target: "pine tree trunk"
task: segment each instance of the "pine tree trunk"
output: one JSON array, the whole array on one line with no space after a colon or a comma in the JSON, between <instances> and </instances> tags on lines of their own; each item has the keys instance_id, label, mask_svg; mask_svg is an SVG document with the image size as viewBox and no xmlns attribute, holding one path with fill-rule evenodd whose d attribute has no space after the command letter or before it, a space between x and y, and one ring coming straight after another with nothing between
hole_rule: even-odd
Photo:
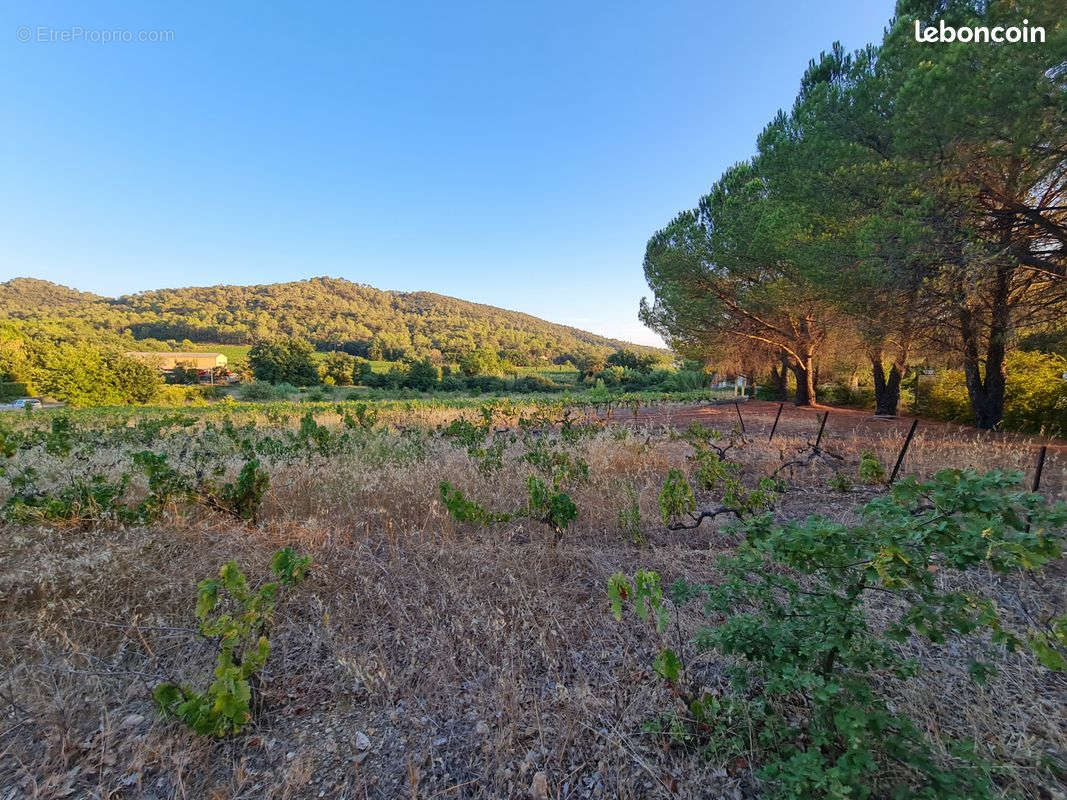
<instances>
[{"instance_id":1,"label":"pine tree trunk","mask_svg":"<svg viewBox=\"0 0 1067 800\"><path fill-rule=\"evenodd\" d=\"M963 365L968 392L977 427L988 430L996 428L1003 419L1005 387L1004 363L1010 326L1009 271L1005 266L998 270L990 305L990 331L983 365L980 357L979 324L970 308L961 308L959 315L964 354Z\"/></svg>"},{"instance_id":2,"label":"pine tree trunk","mask_svg":"<svg viewBox=\"0 0 1067 800\"><path fill-rule=\"evenodd\" d=\"M887 374L884 368L881 349L868 353L871 360L875 395L875 414L881 416L895 416L898 410L900 395L900 386L903 375L903 367L897 363L893 364Z\"/></svg>"},{"instance_id":3,"label":"pine tree trunk","mask_svg":"<svg viewBox=\"0 0 1067 800\"><path fill-rule=\"evenodd\" d=\"M774 386L777 399L784 401L787 397L788 383L788 358L785 356L781 356L779 366L772 366L770 372L772 384Z\"/></svg>"},{"instance_id":4,"label":"pine tree trunk","mask_svg":"<svg viewBox=\"0 0 1067 800\"><path fill-rule=\"evenodd\" d=\"M808 355L803 362L795 362L789 366L796 378L797 389L794 402L796 406L814 406L816 402L816 396L814 380L814 365L812 356Z\"/></svg>"}]
</instances>

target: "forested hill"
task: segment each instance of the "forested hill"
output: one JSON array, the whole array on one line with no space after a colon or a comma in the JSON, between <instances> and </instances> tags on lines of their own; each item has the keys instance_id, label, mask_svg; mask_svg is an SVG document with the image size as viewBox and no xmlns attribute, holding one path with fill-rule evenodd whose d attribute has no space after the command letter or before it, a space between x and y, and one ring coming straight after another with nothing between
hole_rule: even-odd
<instances>
[{"instance_id":1,"label":"forested hill","mask_svg":"<svg viewBox=\"0 0 1067 800\"><path fill-rule=\"evenodd\" d=\"M372 358L432 357L451 361L479 347L496 350L514 364L532 364L565 356L599 353L606 354L625 347L641 352L664 354L659 350L608 338L520 313L426 292L387 292L341 279L322 277L303 281L251 286L219 286L153 290L111 299L35 279L19 277L0 284L0 319L21 319L39 323L65 323L95 338L117 336L180 342L240 344L283 336L307 338L319 350L341 349Z\"/></svg>"}]
</instances>

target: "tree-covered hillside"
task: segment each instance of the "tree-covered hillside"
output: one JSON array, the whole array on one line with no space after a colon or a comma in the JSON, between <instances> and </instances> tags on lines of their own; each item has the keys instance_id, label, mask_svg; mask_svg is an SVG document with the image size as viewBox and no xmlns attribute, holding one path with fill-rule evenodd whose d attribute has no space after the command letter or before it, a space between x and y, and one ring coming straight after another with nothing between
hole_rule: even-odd
<instances>
[{"instance_id":1,"label":"tree-covered hillside","mask_svg":"<svg viewBox=\"0 0 1067 800\"><path fill-rule=\"evenodd\" d=\"M82 337L168 340L238 344L283 337L304 337L320 350L339 350L376 359L426 358L451 363L479 348L495 350L507 361L521 366L607 354L625 347L642 352L666 355L665 351L633 345L520 313L425 292L390 292L336 278L321 277L303 281L253 286L221 286L155 290L109 299L36 279L16 278L0 285L0 319L21 319L33 324L72 326Z\"/></svg>"}]
</instances>

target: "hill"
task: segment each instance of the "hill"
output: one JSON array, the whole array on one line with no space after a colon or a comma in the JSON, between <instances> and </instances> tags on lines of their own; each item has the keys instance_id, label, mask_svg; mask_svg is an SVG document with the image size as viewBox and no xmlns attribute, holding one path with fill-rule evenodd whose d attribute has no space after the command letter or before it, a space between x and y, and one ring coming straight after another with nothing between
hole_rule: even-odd
<instances>
[{"instance_id":1,"label":"hill","mask_svg":"<svg viewBox=\"0 0 1067 800\"><path fill-rule=\"evenodd\" d=\"M388 292L338 278L319 277L302 281L249 286L226 285L152 290L111 299L31 278L15 278L0 285L0 318L46 324L53 332L57 325L70 325L83 336L177 342L240 344L287 335L308 339L319 351L340 349L356 355L394 360L406 357L428 357L450 362L477 348L494 349L514 364L527 365L607 354L624 348L665 356L666 350L641 346L546 321L530 315L427 292Z\"/></svg>"}]
</instances>

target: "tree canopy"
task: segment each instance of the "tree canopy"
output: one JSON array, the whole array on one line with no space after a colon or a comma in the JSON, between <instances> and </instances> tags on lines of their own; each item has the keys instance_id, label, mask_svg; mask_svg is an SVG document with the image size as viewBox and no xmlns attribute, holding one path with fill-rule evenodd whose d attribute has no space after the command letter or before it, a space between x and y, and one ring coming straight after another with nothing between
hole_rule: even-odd
<instances>
[{"instance_id":1,"label":"tree canopy","mask_svg":"<svg viewBox=\"0 0 1067 800\"><path fill-rule=\"evenodd\" d=\"M634 345L516 312L424 292L389 292L335 278L315 278L304 281L254 286L221 286L155 290L110 299L33 279L19 278L0 284L0 318L56 323L56 327L76 325L76 342L126 337L130 339L225 344L245 344L291 338L307 340L316 350L328 352L337 350L374 360L431 359L435 364L454 363L482 348L491 351L513 364L534 366L565 357L573 361L594 354L604 358L625 346L643 354L668 355L661 349Z\"/></svg>"},{"instance_id":2,"label":"tree canopy","mask_svg":"<svg viewBox=\"0 0 1067 800\"><path fill-rule=\"evenodd\" d=\"M901 0L882 42L849 54L838 45L811 62L790 113L780 112L758 137L756 156L727 170L692 210L683 211L648 241L644 269L655 300L642 303L641 318L684 352L696 356L755 347L797 375L797 403L813 403L819 356L835 349L862 352L871 365L879 412L895 413L903 371L916 356L962 365L976 422L983 427L996 427L1004 416L1004 356L1023 339L1055 339L1067 313L1067 24L1047 2ZM1044 44L921 43L914 40L915 25L989 26L1016 24L1024 17L1047 30Z\"/></svg>"}]
</instances>

